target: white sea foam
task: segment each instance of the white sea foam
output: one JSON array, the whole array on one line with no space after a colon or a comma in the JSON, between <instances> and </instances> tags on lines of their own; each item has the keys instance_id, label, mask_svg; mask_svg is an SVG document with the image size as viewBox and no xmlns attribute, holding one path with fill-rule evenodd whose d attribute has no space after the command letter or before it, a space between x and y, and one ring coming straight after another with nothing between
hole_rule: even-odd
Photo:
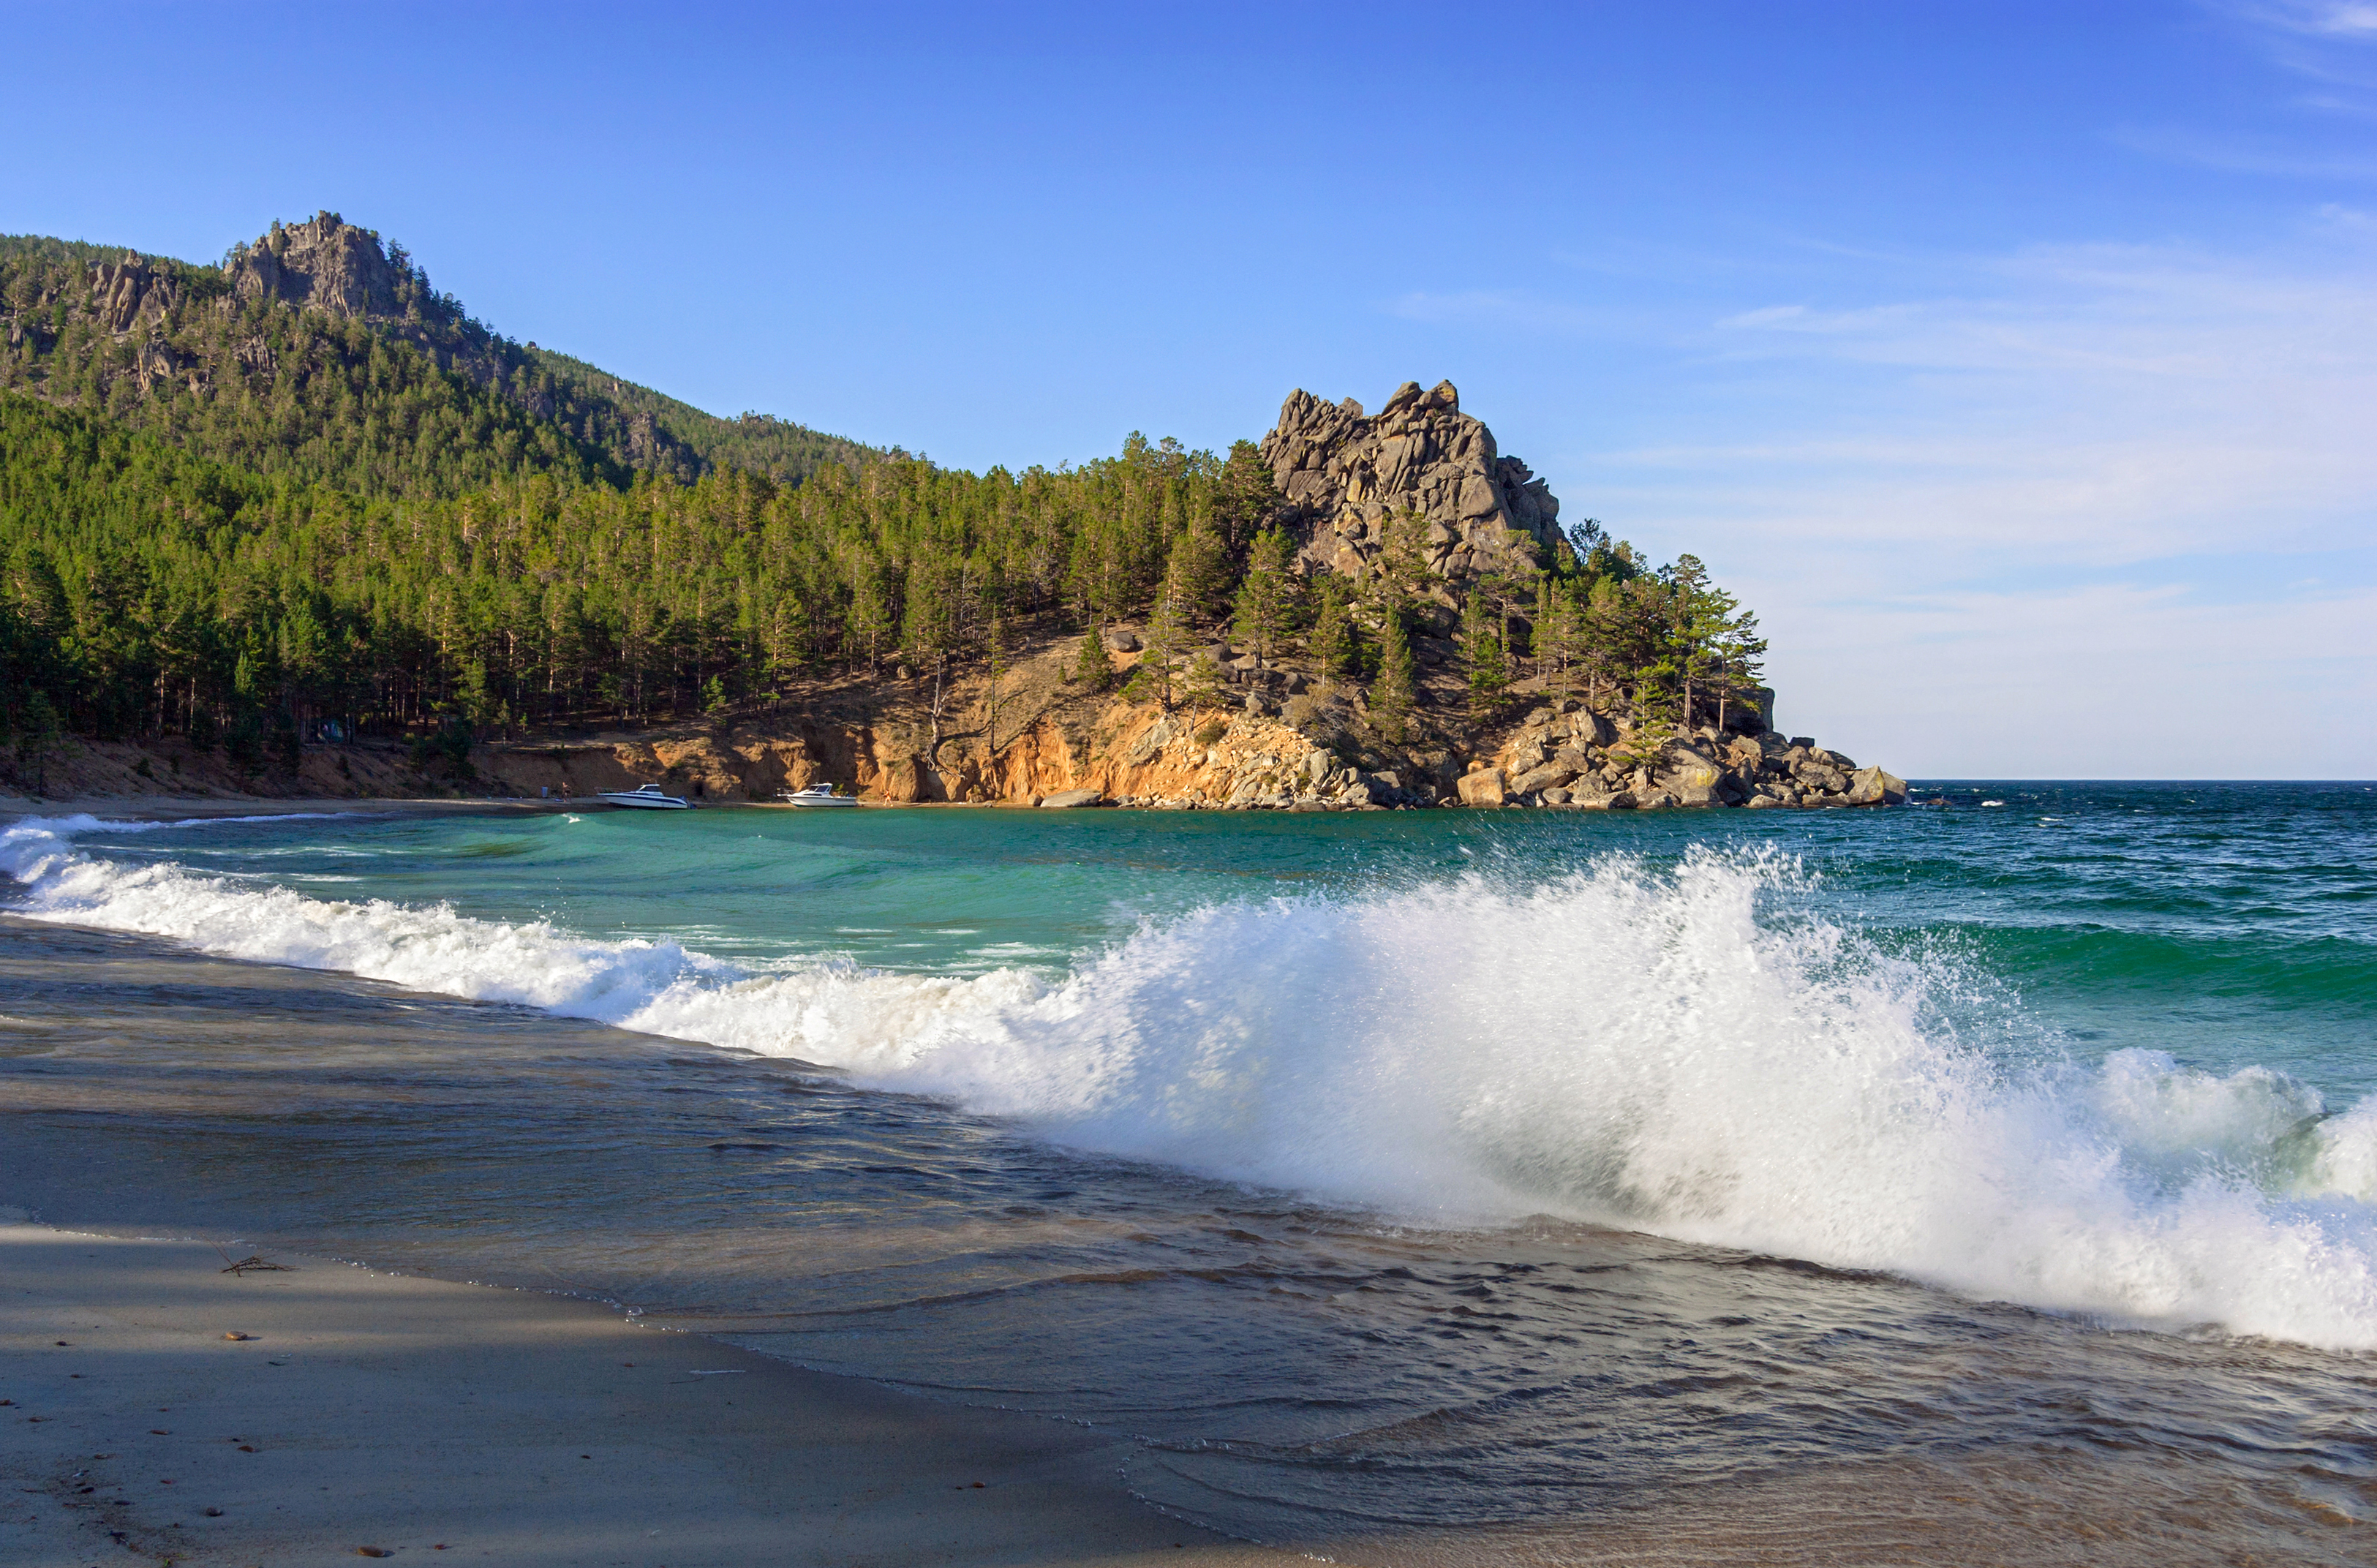
<instances>
[{"instance_id":1,"label":"white sea foam","mask_svg":"<svg viewBox=\"0 0 2377 1568\"><path fill-rule=\"evenodd\" d=\"M512 1001L636 1029L839 1065L868 1085L943 1095L1069 1144L1457 1223L1547 1212L1850 1267L1893 1271L1981 1296L2169 1326L2204 1323L2327 1346L2377 1349L2377 1102L2327 1117L2314 1090L2263 1068L2215 1076L2136 1049L2084 1070L2049 1053L2010 1051L1953 964L1890 956L1807 910L1787 863L1699 852L1664 874L1616 856L1570 877L1519 885L1485 876L1347 898L1312 896L1220 906L1145 928L1054 984L1012 968L972 977L897 976L817 963L778 971L722 962L666 940L606 941L382 903L330 903L165 865L125 867L73 851L86 820L20 823L0 834L0 868L19 879L30 916L168 936L224 955L345 970L451 995Z\"/></svg>"}]
</instances>

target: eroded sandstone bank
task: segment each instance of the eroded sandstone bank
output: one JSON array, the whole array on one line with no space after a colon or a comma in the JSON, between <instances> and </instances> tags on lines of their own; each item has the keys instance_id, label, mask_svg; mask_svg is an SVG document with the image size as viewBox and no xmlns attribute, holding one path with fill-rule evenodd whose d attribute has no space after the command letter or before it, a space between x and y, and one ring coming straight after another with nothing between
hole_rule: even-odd
<instances>
[{"instance_id":1,"label":"eroded sandstone bank","mask_svg":"<svg viewBox=\"0 0 2377 1568\"><path fill-rule=\"evenodd\" d=\"M1419 708L1393 736L1357 684L1326 679L1292 653L1264 662L1225 641L1193 650L1223 673L1221 689L1171 707L1091 689L1076 677L1080 638L1057 632L1025 645L995 690L980 673L940 684L898 668L817 683L787 700L720 713L699 724L483 742L463 760L424 745L307 746L294 773L171 741L143 745L70 742L47 762L46 796L55 799L175 795L201 797L585 796L651 783L713 803L765 802L821 781L877 803L1112 804L1169 808L1325 809L1525 807L1578 809L1880 805L1904 800L1903 782L1802 738L1765 732L1760 712L1736 712L1724 733L1710 725L1681 732L1617 702L1559 695L1541 678L1522 682L1494 713L1472 718L1459 676L1440 655L1419 669ZM1145 656L1130 627L1107 633L1117 680Z\"/></svg>"}]
</instances>

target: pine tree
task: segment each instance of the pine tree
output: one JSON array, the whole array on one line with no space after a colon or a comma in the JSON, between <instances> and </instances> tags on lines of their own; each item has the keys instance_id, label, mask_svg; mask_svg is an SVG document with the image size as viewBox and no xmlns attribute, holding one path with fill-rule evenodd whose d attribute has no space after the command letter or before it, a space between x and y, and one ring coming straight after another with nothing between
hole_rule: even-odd
<instances>
[{"instance_id":1,"label":"pine tree","mask_svg":"<svg viewBox=\"0 0 2377 1568\"><path fill-rule=\"evenodd\" d=\"M1538 668L1549 672L1557 693L1564 699L1571 695L1574 671L1585 656L1587 611L1578 595L1576 579L1556 579L1547 576L1535 638Z\"/></svg>"},{"instance_id":2,"label":"pine tree","mask_svg":"<svg viewBox=\"0 0 2377 1568\"><path fill-rule=\"evenodd\" d=\"M1102 633L1093 624L1081 640L1071 674L1072 679L1089 692L1102 693L1113 687L1115 674L1112 660L1105 645Z\"/></svg>"},{"instance_id":3,"label":"pine tree","mask_svg":"<svg viewBox=\"0 0 2377 1568\"><path fill-rule=\"evenodd\" d=\"M299 771L302 759L302 745L293 715L284 709L275 713L269 743L271 759L279 771L286 777L294 778Z\"/></svg>"},{"instance_id":4,"label":"pine tree","mask_svg":"<svg viewBox=\"0 0 2377 1568\"><path fill-rule=\"evenodd\" d=\"M1343 581L1332 575L1321 578L1315 592L1319 605L1308 639L1308 650L1322 676L1337 676L1353 673L1357 653Z\"/></svg>"},{"instance_id":5,"label":"pine tree","mask_svg":"<svg viewBox=\"0 0 2377 1568\"><path fill-rule=\"evenodd\" d=\"M1668 663L1680 687L1679 721L1686 729L1697 724L1695 692L1711 687L1717 690L1720 724L1724 717L1728 667L1737 657L1752 661L1764 651L1764 643L1755 636L1755 617L1742 611L1735 595L1712 584L1704 566L1696 557L1681 554L1667 573L1669 607Z\"/></svg>"},{"instance_id":6,"label":"pine tree","mask_svg":"<svg viewBox=\"0 0 2377 1568\"><path fill-rule=\"evenodd\" d=\"M1715 641L1715 677L1719 697L1718 726L1721 734L1726 726L1726 706L1733 697L1754 683L1762 671L1762 659L1768 648L1767 640L1758 634L1757 616L1743 610L1735 615L1721 630Z\"/></svg>"},{"instance_id":7,"label":"pine tree","mask_svg":"<svg viewBox=\"0 0 2377 1568\"><path fill-rule=\"evenodd\" d=\"M1285 537L1276 530L1267 530L1257 535L1249 551L1248 565L1236 603L1236 631L1263 663L1269 664L1276 640L1286 631L1294 585L1289 569L1290 548Z\"/></svg>"},{"instance_id":8,"label":"pine tree","mask_svg":"<svg viewBox=\"0 0 2377 1568\"><path fill-rule=\"evenodd\" d=\"M1536 676L1540 678L1550 673L1552 662L1550 649L1559 590L1559 579L1553 572L1538 574L1529 648Z\"/></svg>"},{"instance_id":9,"label":"pine tree","mask_svg":"<svg viewBox=\"0 0 2377 1568\"><path fill-rule=\"evenodd\" d=\"M1426 557L1426 520L1417 512L1406 509L1387 520L1378 564L1383 592L1399 602L1419 593L1437 578L1427 568Z\"/></svg>"},{"instance_id":10,"label":"pine tree","mask_svg":"<svg viewBox=\"0 0 2377 1568\"><path fill-rule=\"evenodd\" d=\"M1270 465L1263 461L1255 442L1241 440L1235 442L1219 473L1214 513L1226 547L1233 550L1268 526L1284 499L1277 491Z\"/></svg>"},{"instance_id":11,"label":"pine tree","mask_svg":"<svg viewBox=\"0 0 2377 1568\"><path fill-rule=\"evenodd\" d=\"M1174 536L1167 562L1165 589L1185 627L1202 627L1212 623L1214 606L1222 601L1229 578L1229 563L1223 545L1201 501L1178 533Z\"/></svg>"},{"instance_id":12,"label":"pine tree","mask_svg":"<svg viewBox=\"0 0 2377 1568\"><path fill-rule=\"evenodd\" d=\"M1188 644L1188 633L1177 606L1174 582L1168 577L1148 622L1143 640L1143 653L1125 693L1136 700L1155 700L1167 711L1173 704L1175 664Z\"/></svg>"},{"instance_id":13,"label":"pine tree","mask_svg":"<svg viewBox=\"0 0 2377 1568\"><path fill-rule=\"evenodd\" d=\"M985 695L986 742L991 755L996 756L999 748L997 731L1002 680L1007 671L1006 662L1007 651L1003 618L994 607L985 627L985 650L987 665L987 688Z\"/></svg>"},{"instance_id":14,"label":"pine tree","mask_svg":"<svg viewBox=\"0 0 2377 1568\"><path fill-rule=\"evenodd\" d=\"M1469 688L1469 706L1472 718L1483 717L1498 705L1509 682L1508 658L1499 617L1489 615L1485 584L1476 584L1463 604L1463 640Z\"/></svg>"},{"instance_id":15,"label":"pine tree","mask_svg":"<svg viewBox=\"0 0 2377 1568\"><path fill-rule=\"evenodd\" d=\"M23 702L18 721L18 770L19 777L35 796L46 795L46 760L62 735L59 718L46 693L36 689Z\"/></svg>"},{"instance_id":16,"label":"pine tree","mask_svg":"<svg viewBox=\"0 0 2377 1568\"><path fill-rule=\"evenodd\" d=\"M1228 704L1229 695L1224 673L1210 651L1200 649L1190 661L1182 681L1182 697L1192 706L1220 707Z\"/></svg>"},{"instance_id":17,"label":"pine tree","mask_svg":"<svg viewBox=\"0 0 2377 1568\"><path fill-rule=\"evenodd\" d=\"M1399 603L1386 605L1382 617L1380 672L1369 691L1369 707L1373 721L1388 740L1403 740L1412 717L1415 698L1413 659L1404 622L1404 612Z\"/></svg>"}]
</instances>

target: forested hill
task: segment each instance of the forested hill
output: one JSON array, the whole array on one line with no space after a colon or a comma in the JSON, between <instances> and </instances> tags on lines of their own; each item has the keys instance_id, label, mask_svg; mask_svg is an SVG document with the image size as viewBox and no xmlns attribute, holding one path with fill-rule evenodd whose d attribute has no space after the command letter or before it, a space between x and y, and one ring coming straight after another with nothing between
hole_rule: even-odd
<instances>
[{"instance_id":1,"label":"forested hill","mask_svg":"<svg viewBox=\"0 0 2377 1568\"><path fill-rule=\"evenodd\" d=\"M36 236L0 236L0 387L152 434L192 453L300 485L328 485L366 498L449 498L531 474L622 487L640 473L685 483L729 467L795 484L827 463L854 464L874 454L860 445L766 416L717 417L562 354L511 341L468 315L453 297L437 293L406 251L328 212L302 224L279 225L213 267Z\"/></svg>"},{"instance_id":2,"label":"forested hill","mask_svg":"<svg viewBox=\"0 0 2377 1568\"><path fill-rule=\"evenodd\" d=\"M0 390L0 733L222 738L293 736L328 718L369 733L401 734L453 721L498 731L591 718L630 722L700 712L778 688L827 667L997 656L1022 623L1055 610L1083 623L1140 609L1167 581L1183 611L1205 624L1228 611L1241 556L1278 499L1249 442L1226 460L1134 438L1121 456L1057 472L962 473L898 454L823 468L796 487L727 467L686 485L641 483L624 489L529 473L458 498L379 500L215 462L99 419Z\"/></svg>"},{"instance_id":3,"label":"forested hill","mask_svg":"<svg viewBox=\"0 0 2377 1568\"><path fill-rule=\"evenodd\" d=\"M1690 728L1752 689L1763 644L1749 616L1690 555L1654 570L1589 521L1561 529L1555 498L1442 385L1400 388L1377 413L1293 393L1271 436L1216 454L1132 435L1118 455L1052 470L964 473L755 415L722 420L565 355L500 337L436 290L403 250L327 212L202 266L41 238L0 242L0 740L14 736L19 783L59 733L224 748L248 768L272 751L293 771L304 736L438 736L680 720L783 698L824 676L928 680L971 667L995 682L1021 640L1083 636L1081 675L1104 688L1098 628L1119 619L1143 628L1133 697L1219 692L1216 638L1248 642L1258 668L1294 647L1316 677L1355 691L1382 737L1465 708L1469 724L1492 723L1520 666Z\"/></svg>"}]
</instances>

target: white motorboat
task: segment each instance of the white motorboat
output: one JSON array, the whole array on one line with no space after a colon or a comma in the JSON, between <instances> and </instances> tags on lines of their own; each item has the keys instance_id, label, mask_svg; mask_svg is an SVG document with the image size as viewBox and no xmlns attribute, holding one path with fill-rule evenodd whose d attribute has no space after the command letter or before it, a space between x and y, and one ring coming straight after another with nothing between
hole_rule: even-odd
<instances>
[{"instance_id":1,"label":"white motorboat","mask_svg":"<svg viewBox=\"0 0 2377 1568\"><path fill-rule=\"evenodd\" d=\"M691 808L687 799L664 794L658 784L648 784L631 792L601 792L596 797L608 804L620 807L651 809L683 810Z\"/></svg>"},{"instance_id":2,"label":"white motorboat","mask_svg":"<svg viewBox=\"0 0 2377 1568\"><path fill-rule=\"evenodd\" d=\"M782 797L784 802L794 807L812 808L855 808L860 802L854 796L837 795L831 784L818 783L797 791L786 791Z\"/></svg>"}]
</instances>

